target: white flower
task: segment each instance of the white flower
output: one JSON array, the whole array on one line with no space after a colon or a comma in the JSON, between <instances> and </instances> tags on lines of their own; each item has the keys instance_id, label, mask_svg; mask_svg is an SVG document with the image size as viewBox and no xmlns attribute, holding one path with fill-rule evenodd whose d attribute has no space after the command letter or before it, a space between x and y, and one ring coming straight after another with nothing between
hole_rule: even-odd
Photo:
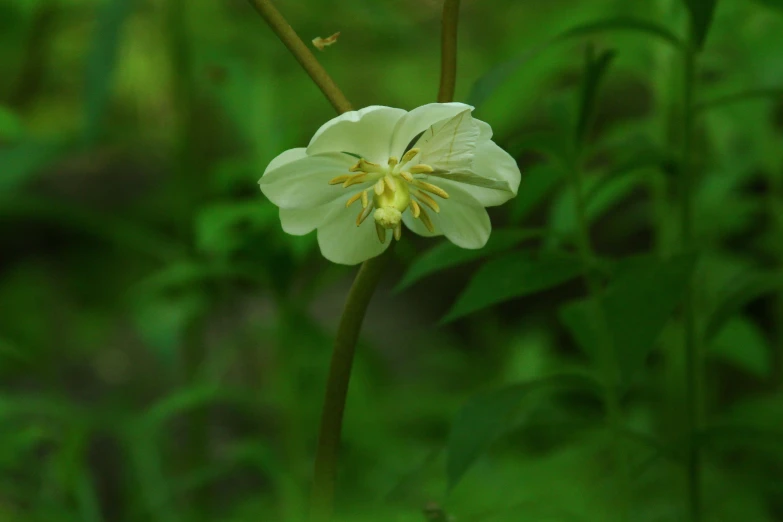
<instances>
[{"instance_id":1,"label":"white flower","mask_svg":"<svg viewBox=\"0 0 783 522\"><path fill-rule=\"evenodd\" d=\"M471 118L473 107L459 103L433 103L408 112L397 108L373 106L343 114L322 125L306 148L291 149L279 155L270 163L259 182L262 192L280 208L280 218L285 232L301 236L317 229L318 242L324 257L336 263L352 265L381 254L391 242L390 233L399 240L403 223L415 233L425 236L443 235L460 247L474 249L484 247L492 228L485 207L501 204L516 195L521 176L515 160L492 141L492 130L487 123Z\"/></svg>"}]
</instances>

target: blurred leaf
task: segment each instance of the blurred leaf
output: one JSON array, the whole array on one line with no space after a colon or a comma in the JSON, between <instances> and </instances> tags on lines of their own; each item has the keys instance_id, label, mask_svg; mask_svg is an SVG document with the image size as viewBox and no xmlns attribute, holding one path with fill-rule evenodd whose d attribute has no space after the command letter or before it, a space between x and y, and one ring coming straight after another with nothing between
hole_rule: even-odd
<instances>
[{"instance_id":1,"label":"blurred leaf","mask_svg":"<svg viewBox=\"0 0 783 522\"><path fill-rule=\"evenodd\" d=\"M15 190L30 180L62 153L65 149L65 145L61 142L49 141L25 141L0 147L0 197L0 201L13 198Z\"/></svg>"},{"instance_id":2,"label":"blurred leaf","mask_svg":"<svg viewBox=\"0 0 783 522\"><path fill-rule=\"evenodd\" d=\"M597 95L600 84L607 72L610 65L616 54L614 50L605 50L596 57L593 45L589 43L585 52L585 67L579 102L578 120L575 130L575 142L578 146L584 143L595 116Z\"/></svg>"},{"instance_id":3,"label":"blurred leaf","mask_svg":"<svg viewBox=\"0 0 783 522\"><path fill-rule=\"evenodd\" d=\"M509 203L512 205L511 212L511 218L515 223L523 220L551 193L564 177L564 170L556 166L549 162L544 162L536 165L526 170L522 177L519 190L517 196Z\"/></svg>"},{"instance_id":4,"label":"blurred leaf","mask_svg":"<svg viewBox=\"0 0 783 522\"><path fill-rule=\"evenodd\" d=\"M511 229L507 230L493 230L484 249L463 249L447 241L442 242L421 255L417 256L396 287L394 292L399 292L425 277L438 271L468 263L472 261L493 255L507 250L527 239L540 236L543 231L535 230Z\"/></svg>"},{"instance_id":5,"label":"blurred leaf","mask_svg":"<svg viewBox=\"0 0 783 522\"><path fill-rule=\"evenodd\" d=\"M164 423L177 416L193 410L212 406L218 403L227 404L238 406L245 410L253 411L257 409L257 403L253 394L248 394L246 390L237 389L217 384L205 384L200 386L194 386L176 391L155 403L145 414L143 418L148 427L152 429L161 429Z\"/></svg>"},{"instance_id":6,"label":"blurred leaf","mask_svg":"<svg viewBox=\"0 0 783 522\"><path fill-rule=\"evenodd\" d=\"M754 0L758 3L767 7L783 11L783 0Z\"/></svg>"},{"instance_id":7,"label":"blurred leaf","mask_svg":"<svg viewBox=\"0 0 783 522\"><path fill-rule=\"evenodd\" d=\"M258 232L266 229L271 225L275 225L278 220L278 209L273 205L253 200L240 202L219 203L203 208L196 218L196 243L200 251L216 254L229 254L240 247Z\"/></svg>"},{"instance_id":8,"label":"blurred leaf","mask_svg":"<svg viewBox=\"0 0 783 522\"><path fill-rule=\"evenodd\" d=\"M509 60L496 65L474 83L469 94L467 103L475 106L479 106L492 96L494 92L526 63L533 58L553 45L573 38L577 38L597 33L616 31L630 31L658 38L670 44L679 49L684 49L685 46L681 39L664 27L654 22L640 19L624 17L616 17L585 23L572 28L562 33L548 42L528 50Z\"/></svg>"},{"instance_id":9,"label":"blurred leaf","mask_svg":"<svg viewBox=\"0 0 783 522\"><path fill-rule=\"evenodd\" d=\"M717 0L683 0L690 15L690 33L697 51L703 48L708 32L713 21L714 14L717 4Z\"/></svg>"},{"instance_id":10,"label":"blurred leaf","mask_svg":"<svg viewBox=\"0 0 783 522\"><path fill-rule=\"evenodd\" d=\"M716 98L712 100L707 100L696 104L694 109L701 112L723 107L729 105L748 101L761 100L778 101L783 99L783 87L765 88L752 89ZM782 7L783 5L783 0L780 0Z\"/></svg>"},{"instance_id":11,"label":"blurred leaf","mask_svg":"<svg viewBox=\"0 0 783 522\"><path fill-rule=\"evenodd\" d=\"M18 116L10 109L1 105L0 106L0 144L3 141L12 141L18 139L22 132L22 124Z\"/></svg>"},{"instance_id":12,"label":"blurred leaf","mask_svg":"<svg viewBox=\"0 0 783 522\"><path fill-rule=\"evenodd\" d=\"M141 498L141 505L133 505L133 509L145 509L147 515L139 519L172 522L179 522L182 518L179 512L172 504L172 498L170 485L172 481L164 474L160 453L157 447L157 442L149 432L149 425L144 422L133 422L122 427L119 434L123 440L123 445L127 453L127 460L133 468L133 480L131 488L136 491Z\"/></svg>"},{"instance_id":13,"label":"blurred leaf","mask_svg":"<svg viewBox=\"0 0 783 522\"><path fill-rule=\"evenodd\" d=\"M720 331L712 340L708 354L710 357L724 361L734 367L739 368L760 379L768 378L771 374L772 360L772 355L770 347L764 333L750 320L740 317L735 317L726 323Z\"/></svg>"},{"instance_id":14,"label":"blurred leaf","mask_svg":"<svg viewBox=\"0 0 783 522\"><path fill-rule=\"evenodd\" d=\"M618 368L624 379L631 380L643 366L650 351L680 300L687 283L692 276L696 262L692 256L681 256L665 261L649 258L634 259L618 269L616 278L607 288L602 298L603 314L591 298L568 303L560 309L561 320L584 352L599 363L602 352L599 343L603 337L599 330L601 317L605 321Z\"/></svg>"},{"instance_id":15,"label":"blurred leaf","mask_svg":"<svg viewBox=\"0 0 783 522\"><path fill-rule=\"evenodd\" d=\"M778 274L753 272L741 275L726 286L717 305L710 314L703 332L703 336L706 343L710 343L723 327L729 319L740 312L744 306L765 295L783 289L783 276Z\"/></svg>"},{"instance_id":16,"label":"blurred leaf","mask_svg":"<svg viewBox=\"0 0 783 522\"><path fill-rule=\"evenodd\" d=\"M81 520L85 522L101 522L103 518L101 511L100 503L89 467L84 466L75 481L75 495Z\"/></svg>"},{"instance_id":17,"label":"blurred leaf","mask_svg":"<svg viewBox=\"0 0 783 522\"><path fill-rule=\"evenodd\" d=\"M670 156L662 151L654 149L643 149L638 151L631 157L615 166L593 183L586 195L586 199L589 213L589 209L594 203L594 199L598 197L602 193L606 194L611 193L610 185L621 183L618 179L636 174L645 169L654 168L665 168L670 164L671 160ZM626 182L634 186L637 182Z\"/></svg>"},{"instance_id":18,"label":"blurred leaf","mask_svg":"<svg viewBox=\"0 0 783 522\"><path fill-rule=\"evenodd\" d=\"M583 272L584 266L580 258L559 254L543 254L537 257L525 251L511 253L487 263L479 270L459 296L456 302L440 323L445 323L490 306L512 299L548 289L568 281Z\"/></svg>"},{"instance_id":19,"label":"blurred leaf","mask_svg":"<svg viewBox=\"0 0 783 522\"><path fill-rule=\"evenodd\" d=\"M133 5L133 0L108 0L100 9L87 63L87 74L85 88L85 109L86 121L85 136L88 142L92 142L99 138L103 129L103 122L112 87L113 75L116 65L122 27Z\"/></svg>"},{"instance_id":20,"label":"blurred leaf","mask_svg":"<svg viewBox=\"0 0 783 522\"><path fill-rule=\"evenodd\" d=\"M509 429L524 400L533 393L542 389L588 390L593 391L600 390L600 385L587 374L575 373L557 375L508 386L475 396L460 408L452 423L447 444L447 465L448 487L452 489L481 454L492 442Z\"/></svg>"},{"instance_id":21,"label":"blurred leaf","mask_svg":"<svg viewBox=\"0 0 783 522\"><path fill-rule=\"evenodd\" d=\"M562 135L558 132L549 130L547 131L529 132L516 136L509 140L508 149L509 153L517 157L521 152L534 151L544 155L551 160L564 160L567 156L567 147Z\"/></svg>"}]
</instances>

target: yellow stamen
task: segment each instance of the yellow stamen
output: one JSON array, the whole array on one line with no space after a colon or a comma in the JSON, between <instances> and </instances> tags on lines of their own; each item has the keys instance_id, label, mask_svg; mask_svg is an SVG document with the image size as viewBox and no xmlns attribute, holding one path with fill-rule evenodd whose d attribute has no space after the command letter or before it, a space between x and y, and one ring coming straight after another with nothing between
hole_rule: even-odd
<instances>
[{"instance_id":1,"label":"yellow stamen","mask_svg":"<svg viewBox=\"0 0 783 522\"><path fill-rule=\"evenodd\" d=\"M367 190L361 192L361 196L362 206L363 208L367 208L369 202L368 197Z\"/></svg>"},{"instance_id":2,"label":"yellow stamen","mask_svg":"<svg viewBox=\"0 0 783 522\"><path fill-rule=\"evenodd\" d=\"M386 185L392 192L396 192L397 187L395 182L391 175L387 174L383 179Z\"/></svg>"},{"instance_id":3,"label":"yellow stamen","mask_svg":"<svg viewBox=\"0 0 783 522\"><path fill-rule=\"evenodd\" d=\"M384 181L385 180L381 179L374 185L374 190L376 195L380 196L384 193L385 187Z\"/></svg>"},{"instance_id":4,"label":"yellow stamen","mask_svg":"<svg viewBox=\"0 0 783 522\"><path fill-rule=\"evenodd\" d=\"M361 211L357 217L356 221L356 225L357 227L361 225L367 218L371 213L372 209L373 208L368 206Z\"/></svg>"},{"instance_id":5,"label":"yellow stamen","mask_svg":"<svg viewBox=\"0 0 783 522\"><path fill-rule=\"evenodd\" d=\"M376 231L379 241L383 244L385 243L386 235L386 229L382 226L376 222L375 225Z\"/></svg>"},{"instance_id":6,"label":"yellow stamen","mask_svg":"<svg viewBox=\"0 0 783 522\"><path fill-rule=\"evenodd\" d=\"M390 167L394 167L395 166L399 163L396 157L390 157L388 160L388 164Z\"/></svg>"},{"instance_id":7,"label":"yellow stamen","mask_svg":"<svg viewBox=\"0 0 783 522\"><path fill-rule=\"evenodd\" d=\"M415 218L419 218L420 213L421 211L420 207L416 201L411 199L410 204L411 210L414 217Z\"/></svg>"},{"instance_id":8,"label":"yellow stamen","mask_svg":"<svg viewBox=\"0 0 783 522\"><path fill-rule=\"evenodd\" d=\"M352 176L346 175L341 175L331 179L328 183L331 185L334 185L342 183L351 177Z\"/></svg>"},{"instance_id":9,"label":"yellow stamen","mask_svg":"<svg viewBox=\"0 0 783 522\"><path fill-rule=\"evenodd\" d=\"M449 195L441 188L426 182L422 181L418 181L414 184L422 189L432 193L439 196L444 199L448 199Z\"/></svg>"},{"instance_id":10,"label":"yellow stamen","mask_svg":"<svg viewBox=\"0 0 783 522\"><path fill-rule=\"evenodd\" d=\"M343 184L343 188L347 188L355 184L363 183L366 179L367 174L364 172L362 172L348 177Z\"/></svg>"},{"instance_id":11,"label":"yellow stamen","mask_svg":"<svg viewBox=\"0 0 783 522\"><path fill-rule=\"evenodd\" d=\"M437 213L440 211L439 206L433 198L427 194L421 191L417 191L416 195L422 203L430 208Z\"/></svg>"},{"instance_id":12,"label":"yellow stamen","mask_svg":"<svg viewBox=\"0 0 783 522\"><path fill-rule=\"evenodd\" d=\"M413 175L412 177L411 173L403 171L399 173L402 178L409 182L413 182L414 180Z\"/></svg>"},{"instance_id":13,"label":"yellow stamen","mask_svg":"<svg viewBox=\"0 0 783 522\"><path fill-rule=\"evenodd\" d=\"M434 233L434 226L429 216L426 211L422 207L421 210L420 218L422 222L423 223L430 233Z\"/></svg>"},{"instance_id":14,"label":"yellow stamen","mask_svg":"<svg viewBox=\"0 0 783 522\"><path fill-rule=\"evenodd\" d=\"M435 171L434 170L431 166L424 164L420 164L412 167L408 170L413 174L427 173L431 173Z\"/></svg>"},{"instance_id":15,"label":"yellow stamen","mask_svg":"<svg viewBox=\"0 0 783 522\"><path fill-rule=\"evenodd\" d=\"M398 223L396 227L393 230L393 232L395 240L399 241L401 237L401 224Z\"/></svg>"},{"instance_id":16,"label":"yellow stamen","mask_svg":"<svg viewBox=\"0 0 783 522\"><path fill-rule=\"evenodd\" d=\"M410 161L419 153L420 149L418 148L413 148L406 152L403 156L401 161L403 164Z\"/></svg>"},{"instance_id":17,"label":"yellow stamen","mask_svg":"<svg viewBox=\"0 0 783 522\"><path fill-rule=\"evenodd\" d=\"M349 171L352 172L357 172L362 170L361 165L361 160L360 160L349 168Z\"/></svg>"},{"instance_id":18,"label":"yellow stamen","mask_svg":"<svg viewBox=\"0 0 783 522\"><path fill-rule=\"evenodd\" d=\"M345 206L347 208L355 202L361 199L363 192L359 192L350 197L347 201ZM363 208L365 208L364 205Z\"/></svg>"}]
</instances>

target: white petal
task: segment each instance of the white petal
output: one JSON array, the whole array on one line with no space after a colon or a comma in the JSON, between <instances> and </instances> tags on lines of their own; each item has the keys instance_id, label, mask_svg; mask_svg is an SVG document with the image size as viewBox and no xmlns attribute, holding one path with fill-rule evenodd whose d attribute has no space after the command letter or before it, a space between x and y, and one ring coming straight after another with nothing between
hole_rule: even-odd
<instances>
[{"instance_id":1,"label":"white petal","mask_svg":"<svg viewBox=\"0 0 783 522\"><path fill-rule=\"evenodd\" d=\"M458 246L468 249L475 249L482 248L488 240L491 230L491 223L485 208L466 190L458 186L450 186L448 190L450 198L443 200L436 197L440 207L440 213L436 213L427 207L421 206L428 214L434 226L435 234L431 233L416 219L409 215L409 210L405 214L405 224L415 233L426 236L430 236L443 234L452 242Z\"/></svg>"},{"instance_id":2,"label":"white petal","mask_svg":"<svg viewBox=\"0 0 783 522\"><path fill-rule=\"evenodd\" d=\"M480 132L478 140L478 144L482 144L486 141L490 140L493 136L493 132L491 126L485 122L474 118L474 122L478 125Z\"/></svg>"},{"instance_id":3,"label":"white petal","mask_svg":"<svg viewBox=\"0 0 783 522\"><path fill-rule=\"evenodd\" d=\"M394 131L394 135L391 146L392 155L399 158L413 139L433 125L450 119L462 112L468 110L473 110L473 107L462 103L431 103L417 108L406 114L399 122Z\"/></svg>"},{"instance_id":4,"label":"white petal","mask_svg":"<svg viewBox=\"0 0 783 522\"><path fill-rule=\"evenodd\" d=\"M288 163L304 158L306 155L306 148L296 148L287 150L280 154L272 160L266 168L264 174L270 171L278 168Z\"/></svg>"},{"instance_id":5,"label":"white petal","mask_svg":"<svg viewBox=\"0 0 783 522\"><path fill-rule=\"evenodd\" d=\"M348 169L355 161L353 157L341 153L309 155L297 160L285 163L274 169L268 169L259 182L261 190L273 203L282 208L309 208L333 201L346 194L346 190L340 185L329 185L328 181L338 175L349 174ZM355 184L350 191L354 192L365 186Z\"/></svg>"},{"instance_id":6,"label":"white petal","mask_svg":"<svg viewBox=\"0 0 783 522\"><path fill-rule=\"evenodd\" d=\"M339 204L328 204L315 207L300 209L280 209L279 214L283 230L287 233L293 235L304 235L313 231L331 218L335 212L339 212L340 208Z\"/></svg>"},{"instance_id":7,"label":"white petal","mask_svg":"<svg viewBox=\"0 0 783 522\"><path fill-rule=\"evenodd\" d=\"M371 106L360 110L347 112L325 123L315 134L307 148L307 153L311 155L327 152L350 152L373 162L385 163L390 155L390 148L393 132L399 121L407 112L401 109L382 106Z\"/></svg>"},{"instance_id":8,"label":"white petal","mask_svg":"<svg viewBox=\"0 0 783 522\"><path fill-rule=\"evenodd\" d=\"M455 184L469 191L471 195L485 207L500 205L514 197L517 193L521 178L521 174L515 159L492 141L487 141L476 148L472 169L468 172L447 173L442 176L431 176L429 181L441 186L450 193Z\"/></svg>"},{"instance_id":9,"label":"white petal","mask_svg":"<svg viewBox=\"0 0 783 522\"><path fill-rule=\"evenodd\" d=\"M335 214L329 222L319 227L317 233L318 242L322 253L325 258L335 263L349 265L354 265L381 254L387 249L392 239L391 230L386 230L386 241L382 244L378 239L373 218L369 216L360 226L356 226L355 221L361 207L355 205L348 208L344 208Z\"/></svg>"},{"instance_id":10,"label":"white petal","mask_svg":"<svg viewBox=\"0 0 783 522\"><path fill-rule=\"evenodd\" d=\"M471 116L469 108L453 117L430 126L415 145L421 149L418 158L418 162L428 165L439 171L468 170L472 164L480 130Z\"/></svg>"}]
</instances>

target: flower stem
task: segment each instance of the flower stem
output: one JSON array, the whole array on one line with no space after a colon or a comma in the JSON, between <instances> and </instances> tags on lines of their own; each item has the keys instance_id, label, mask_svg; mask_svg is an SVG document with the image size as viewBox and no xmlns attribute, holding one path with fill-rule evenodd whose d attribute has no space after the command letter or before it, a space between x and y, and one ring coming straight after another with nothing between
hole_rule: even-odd
<instances>
[{"instance_id":1,"label":"flower stem","mask_svg":"<svg viewBox=\"0 0 783 522\"><path fill-rule=\"evenodd\" d=\"M272 4L270 0L248 0L289 50L336 110L340 113L351 111L352 107L348 100L310 50L280 13Z\"/></svg>"},{"instance_id":2,"label":"flower stem","mask_svg":"<svg viewBox=\"0 0 783 522\"><path fill-rule=\"evenodd\" d=\"M455 92L457 59L457 32L459 17L460 0L444 0L442 16L441 63L441 73L439 91L437 101L441 103L445 103L453 101Z\"/></svg>"},{"instance_id":3,"label":"flower stem","mask_svg":"<svg viewBox=\"0 0 783 522\"><path fill-rule=\"evenodd\" d=\"M337 332L328 377L315 463L310 510L310 522L325 522L330 520L333 510L338 454L344 410L356 344L367 307L393 249L393 243L383 255L368 260L363 263L349 292Z\"/></svg>"},{"instance_id":4,"label":"flower stem","mask_svg":"<svg viewBox=\"0 0 783 522\"><path fill-rule=\"evenodd\" d=\"M701 359L695 319L695 286L692 278L686 288L684 300L684 324L686 391L686 428L688 433L687 476L688 509L691 522L700 522L702 518L701 489L701 457L696 438L700 426L701 384ZM692 162L693 106L695 74L695 51L690 47L684 56L683 97L683 128L680 175L681 191L681 249L688 252L692 247L693 239L693 179Z\"/></svg>"}]
</instances>

